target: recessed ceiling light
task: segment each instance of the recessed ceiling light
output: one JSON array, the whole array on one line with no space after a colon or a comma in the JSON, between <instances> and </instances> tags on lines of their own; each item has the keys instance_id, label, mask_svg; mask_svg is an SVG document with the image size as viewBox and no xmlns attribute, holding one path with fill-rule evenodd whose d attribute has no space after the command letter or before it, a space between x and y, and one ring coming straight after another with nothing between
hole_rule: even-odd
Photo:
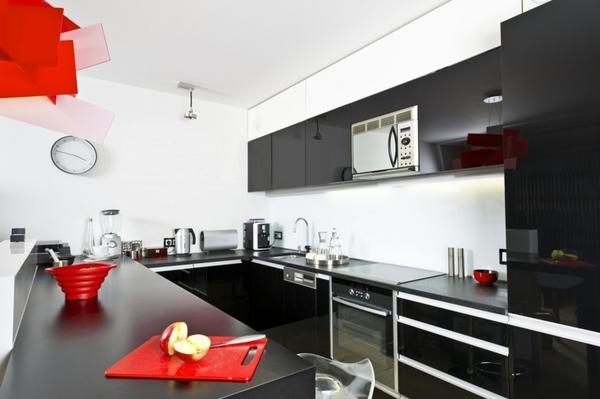
<instances>
[{"instance_id":1,"label":"recessed ceiling light","mask_svg":"<svg viewBox=\"0 0 600 399\"><path fill-rule=\"evenodd\" d=\"M494 96L490 96L485 98L483 101L488 104L492 104L497 103L502 101L503 99L502 95L496 95Z\"/></svg>"}]
</instances>

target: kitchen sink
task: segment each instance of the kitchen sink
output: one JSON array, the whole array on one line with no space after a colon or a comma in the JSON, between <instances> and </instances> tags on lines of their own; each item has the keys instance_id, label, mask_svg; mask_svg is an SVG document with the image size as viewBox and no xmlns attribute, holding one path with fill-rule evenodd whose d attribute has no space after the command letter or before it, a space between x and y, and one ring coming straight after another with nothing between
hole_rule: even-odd
<instances>
[{"instance_id":1,"label":"kitchen sink","mask_svg":"<svg viewBox=\"0 0 600 399\"><path fill-rule=\"evenodd\" d=\"M301 258L305 258L305 254L303 253L285 253L281 254L274 255L266 256L271 259L290 259Z\"/></svg>"}]
</instances>

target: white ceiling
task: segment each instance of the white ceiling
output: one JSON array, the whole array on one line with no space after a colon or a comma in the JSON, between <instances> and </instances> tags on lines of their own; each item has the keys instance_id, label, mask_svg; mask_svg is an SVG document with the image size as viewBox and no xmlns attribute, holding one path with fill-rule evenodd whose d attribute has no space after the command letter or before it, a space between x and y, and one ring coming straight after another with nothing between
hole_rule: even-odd
<instances>
[{"instance_id":1,"label":"white ceiling","mask_svg":"<svg viewBox=\"0 0 600 399\"><path fill-rule=\"evenodd\" d=\"M176 86L179 81L195 85L194 98L245 108L250 108L368 45L449 1L445 0L183 0L168 1L98 0L93 1L73 0L48 0L52 6L63 8L66 16L82 27L102 23L112 61L78 72L82 75L173 94L190 95L187 91Z\"/></svg>"}]
</instances>

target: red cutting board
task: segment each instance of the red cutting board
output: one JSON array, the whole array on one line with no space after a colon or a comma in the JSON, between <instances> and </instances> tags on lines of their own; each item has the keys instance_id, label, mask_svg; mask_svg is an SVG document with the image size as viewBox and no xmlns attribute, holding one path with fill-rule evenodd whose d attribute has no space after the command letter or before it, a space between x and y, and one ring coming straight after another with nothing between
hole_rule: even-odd
<instances>
[{"instance_id":1,"label":"red cutting board","mask_svg":"<svg viewBox=\"0 0 600 399\"><path fill-rule=\"evenodd\" d=\"M267 338L247 343L211 348L205 356L197 362L187 363L175 356L169 356L163 353L159 346L160 337L157 334L105 371L105 377L160 379L191 380L240 381L246 382L251 380L266 346ZM236 337L210 336L212 343L226 341ZM243 364L247 356L254 349L255 353L252 359Z\"/></svg>"}]
</instances>

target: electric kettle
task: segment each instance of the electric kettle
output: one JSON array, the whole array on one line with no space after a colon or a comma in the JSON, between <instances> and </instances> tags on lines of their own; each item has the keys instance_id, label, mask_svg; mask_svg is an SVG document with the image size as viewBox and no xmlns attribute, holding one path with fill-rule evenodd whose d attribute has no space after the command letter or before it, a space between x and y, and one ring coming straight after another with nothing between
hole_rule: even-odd
<instances>
[{"instance_id":1,"label":"electric kettle","mask_svg":"<svg viewBox=\"0 0 600 399\"><path fill-rule=\"evenodd\" d=\"M196 243L196 237L194 231L190 228L174 228L175 234L175 256L187 256L191 254L191 246Z\"/></svg>"}]
</instances>

